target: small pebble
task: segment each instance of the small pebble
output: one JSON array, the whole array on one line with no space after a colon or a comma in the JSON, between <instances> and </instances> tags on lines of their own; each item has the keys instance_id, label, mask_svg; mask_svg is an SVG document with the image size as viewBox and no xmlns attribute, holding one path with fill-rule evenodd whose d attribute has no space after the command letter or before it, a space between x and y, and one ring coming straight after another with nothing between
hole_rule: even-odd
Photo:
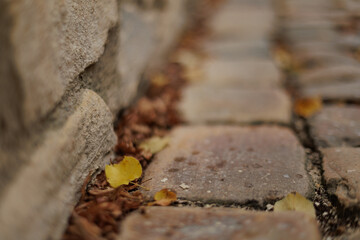
<instances>
[{"instance_id":1,"label":"small pebble","mask_svg":"<svg viewBox=\"0 0 360 240\"><path fill-rule=\"evenodd\" d=\"M183 184L179 185L181 188L185 190L190 188L190 186L185 184L186 183L181 183Z\"/></svg>"},{"instance_id":2,"label":"small pebble","mask_svg":"<svg viewBox=\"0 0 360 240\"><path fill-rule=\"evenodd\" d=\"M168 179L169 178L164 178L160 181L163 183L165 183Z\"/></svg>"}]
</instances>

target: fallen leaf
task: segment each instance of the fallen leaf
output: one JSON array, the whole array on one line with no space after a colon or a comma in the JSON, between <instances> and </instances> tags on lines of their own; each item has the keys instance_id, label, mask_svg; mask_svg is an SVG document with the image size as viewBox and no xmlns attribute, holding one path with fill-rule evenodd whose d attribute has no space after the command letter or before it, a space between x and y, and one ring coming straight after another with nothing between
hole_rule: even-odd
<instances>
[{"instance_id":1,"label":"fallen leaf","mask_svg":"<svg viewBox=\"0 0 360 240\"><path fill-rule=\"evenodd\" d=\"M173 202L177 200L177 197L176 192L166 188L159 191L154 195L154 199L155 201L148 204L150 206L156 205L161 206L168 206Z\"/></svg>"},{"instance_id":2,"label":"fallen leaf","mask_svg":"<svg viewBox=\"0 0 360 240\"><path fill-rule=\"evenodd\" d=\"M296 100L295 105L295 109L294 109L296 113L297 114L303 117L309 117L311 116L322 108L322 101L320 97L316 97L312 98L305 98Z\"/></svg>"},{"instance_id":3,"label":"fallen leaf","mask_svg":"<svg viewBox=\"0 0 360 240\"><path fill-rule=\"evenodd\" d=\"M315 218L316 217L315 213L315 209L312 202L304 197L300 194L296 192L292 192L294 193L289 193L286 197L281 200L277 201L274 206L274 212L291 211L295 211L302 212L310 216Z\"/></svg>"},{"instance_id":4,"label":"fallen leaf","mask_svg":"<svg viewBox=\"0 0 360 240\"><path fill-rule=\"evenodd\" d=\"M123 160L120 163L107 165L105 167L105 172L106 178L111 187L116 188L122 185L126 185L130 183L129 182L134 180L138 178L142 175L142 168L139 161L136 158L128 156L125 156Z\"/></svg>"},{"instance_id":5,"label":"fallen leaf","mask_svg":"<svg viewBox=\"0 0 360 240\"><path fill-rule=\"evenodd\" d=\"M154 154L160 151L165 148L168 144L169 142L169 138L167 137L163 137L163 138L156 136L142 142L139 146L140 149L151 152L153 154Z\"/></svg>"},{"instance_id":6,"label":"fallen leaf","mask_svg":"<svg viewBox=\"0 0 360 240\"><path fill-rule=\"evenodd\" d=\"M157 74L155 75L151 78L151 83L154 85L158 87L162 87L170 83L169 79L163 74Z\"/></svg>"}]
</instances>

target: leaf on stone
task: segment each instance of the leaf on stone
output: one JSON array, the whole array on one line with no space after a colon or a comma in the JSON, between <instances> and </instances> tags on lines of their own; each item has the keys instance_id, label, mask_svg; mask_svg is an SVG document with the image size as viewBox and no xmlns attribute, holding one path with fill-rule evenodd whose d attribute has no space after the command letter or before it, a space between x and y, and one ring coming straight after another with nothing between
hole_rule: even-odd
<instances>
[{"instance_id":1,"label":"leaf on stone","mask_svg":"<svg viewBox=\"0 0 360 240\"><path fill-rule=\"evenodd\" d=\"M296 113L297 114L303 117L309 117L311 116L322 108L322 101L320 97L316 97L312 98L304 98L296 100L295 105L295 109L294 109Z\"/></svg>"},{"instance_id":2,"label":"leaf on stone","mask_svg":"<svg viewBox=\"0 0 360 240\"><path fill-rule=\"evenodd\" d=\"M129 182L134 180L138 178L142 175L142 168L140 163L136 158L128 156L125 156L123 160L120 163L107 165L105 167L105 173L107 181L110 185L111 187L116 188L122 185L126 185L130 183Z\"/></svg>"},{"instance_id":3,"label":"leaf on stone","mask_svg":"<svg viewBox=\"0 0 360 240\"><path fill-rule=\"evenodd\" d=\"M307 199L300 194L296 192L292 192L294 193L289 193L286 197L281 200L277 201L274 206L274 212L291 211L295 211L302 212L314 218L316 217L315 213L315 209L312 202Z\"/></svg>"},{"instance_id":4,"label":"leaf on stone","mask_svg":"<svg viewBox=\"0 0 360 240\"><path fill-rule=\"evenodd\" d=\"M142 142L139 146L140 149L151 152L153 154L154 154L160 151L165 148L168 144L170 139L167 137L160 137L156 136Z\"/></svg>"},{"instance_id":5,"label":"leaf on stone","mask_svg":"<svg viewBox=\"0 0 360 240\"><path fill-rule=\"evenodd\" d=\"M161 206L168 206L173 202L177 200L177 196L175 191L168 189L167 190L166 188L159 191L154 195L154 199L155 201L148 204L150 206L156 205Z\"/></svg>"}]
</instances>

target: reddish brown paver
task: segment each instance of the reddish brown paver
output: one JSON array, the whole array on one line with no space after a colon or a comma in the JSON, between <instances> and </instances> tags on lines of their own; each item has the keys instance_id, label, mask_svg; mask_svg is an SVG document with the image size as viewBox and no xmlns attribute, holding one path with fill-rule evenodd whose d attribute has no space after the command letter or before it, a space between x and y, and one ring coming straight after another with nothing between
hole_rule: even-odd
<instances>
[{"instance_id":1,"label":"reddish brown paver","mask_svg":"<svg viewBox=\"0 0 360 240\"><path fill-rule=\"evenodd\" d=\"M268 122L289 123L291 118L291 101L285 91L278 89L249 89L233 88L211 87L199 84L187 87L183 93L183 97L178 106L180 114L186 122L197 124L200 123L243 123Z\"/></svg>"},{"instance_id":2,"label":"reddish brown paver","mask_svg":"<svg viewBox=\"0 0 360 240\"><path fill-rule=\"evenodd\" d=\"M308 120L311 128L311 133L317 145L321 147L351 146L360 146L360 107L356 106L326 106L318 113Z\"/></svg>"},{"instance_id":3,"label":"reddish brown paver","mask_svg":"<svg viewBox=\"0 0 360 240\"><path fill-rule=\"evenodd\" d=\"M312 97L319 96L323 99L326 100L351 100L355 101L360 100L360 79L355 81L343 82L331 83L324 85L309 87L303 89L303 95L308 97Z\"/></svg>"},{"instance_id":4,"label":"reddish brown paver","mask_svg":"<svg viewBox=\"0 0 360 240\"><path fill-rule=\"evenodd\" d=\"M151 190L143 192L149 200L158 191L164 188L171 188L175 190L179 198L191 200L198 200L208 202L235 202L242 203L254 200L261 204L266 200L281 198L291 192L296 191L303 195L308 195L312 192L309 179L305 170L305 155L304 150L293 133L285 127L265 126L250 127L212 126L177 127L171 134L171 140L169 146L157 154L145 172L144 179L152 179L143 184Z\"/></svg>"},{"instance_id":5,"label":"reddish brown paver","mask_svg":"<svg viewBox=\"0 0 360 240\"><path fill-rule=\"evenodd\" d=\"M305 86L327 84L333 82L342 82L360 78L360 65L350 65L346 64L344 65L334 65L308 71L300 75L299 79L299 83Z\"/></svg>"},{"instance_id":6,"label":"reddish brown paver","mask_svg":"<svg viewBox=\"0 0 360 240\"><path fill-rule=\"evenodd\" d=\"M320 149L324 156L323 160L324 176L326 182L328 187L328 191L332 194L336 195L340 202L346 206L351 206L355 205L360 206L360 148L340 147L332 148Z\"/></svg>"},{"instance_id":7,"label":"reddish brown paver","mask_svg":"<svg viewBox=\"0 0 360 240\"><path fill-rule=\"evenodd\" d=\"M132 214L126 218L121 227L122 231L118 239L124 240L153 239L164 239L181 240L186 239L190 240L194 239L199 240L217 240L221 239L238 240L290 240L320 240L320 235L317 226L316 221L300 213L294 212L279 213L257 212L253 212L236 209L231 209L215 208L211 209L189 208L159 207L148 207L141 212L137 212Z\"/></svg>"},{"instance_id":8,"label":"reddish brown paver","mask_svg":"<svg viewBox=\"0 0 360 240\"><path fill-rule=\"evenodd\" d=\"M206 61L203 65L203 74L204 72L203 83L209 86L224 87L251 88L270 88L279 87L281 84L281 75L280 70L276 67L275 62L269 59L258 59L256 58L250 59L243 60L234 60L214 59Z\"/></svg>"}]
</instances>

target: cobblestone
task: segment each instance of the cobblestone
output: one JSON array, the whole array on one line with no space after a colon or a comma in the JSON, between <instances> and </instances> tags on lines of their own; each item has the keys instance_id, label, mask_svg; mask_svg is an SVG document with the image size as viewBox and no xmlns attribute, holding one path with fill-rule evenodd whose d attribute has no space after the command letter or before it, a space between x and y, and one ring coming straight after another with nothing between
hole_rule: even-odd
<instances>
[{"instance_id":1,"label":"cobblestone","mask_svg":"<svg viewBox=\"0 0 360 240\"><path fill-rule=\"evenodd\" d=\"M360 108L357 106L325 106L322 110L310 119L309 122L311 129L312 136L313 136L317 145L321 147L351 146L360 146Z\"/></svg>"},{"instance_id":2,"label":"cobblestone","mask_svg":"<svg viewBox=\"0 0 360 240\"><path fill-rule=\"evenodd\" d=\"M198 200L208 202L233 202L244 203L248 201L258 201L261 205L264 201L280 198L291 192L296 191L304 195L311 195L311 186L305 168L305 153L303 148L290 130L283 127L258 127L202 126L194 127L178 127L172 132L169 147L158 153L145 172L144 179L153 179L143 184L151 190L143 192L149 199L158 191L164 188L173 188L177 193L179 198L190 200ZM185 190L179 186L184 183L190 187ZM165 178L169 180L165 182L161 182Z\"/></svg>"},{"instance_id":3,"label":"cobblestone","mask_svg":"<svg viewBox=\"0 0 360 240\"><path fill-rule=\"evenodd\" d=\"M178 208L168 207L164 208L154 207L149 207L144 209L142 213L137 212L128 217L124 222L122 226L122 231L118 239L126 240L135 239L172 239L176 240L189 239L200 240L237 239L258 240L262 239L273 240L320 240L320 235L317 229L317 225L315 221L299 213L294 212L290 213L280 213L250 212L238 209L226 209L216 208L210 209L188 208Z\"/></svg>"},{"instance_id":4,"label":"cobblestone","mask_svg":"<svg viewBox=\"0 0 360 240\"><path fill-rule=\"evenodd\" d=\"M179 105L179 110L183 118L186 122L198 124L199 123L249 123L268 122L289 123L291 118L291 103L289 97L284 91L277 89L251 89L221 88L209 87L203 84L190 86L184 91L182 100Z\"/></svg>"},{"instance_id":5,"label":"cobblestone","mask_svg":"<svg viewBox=\"0 0 360 240\"><path fill-rule=\"evenodd\" d=\"M341 203L347 206L360 206L360 148L338 147L336 148L328 148L320 150L324 156L323 161L324 173L324 177L328 186L328 190L331 194L335 194Z\"/></svg>"},{"instance_id":6,"label":"cobblestone","mask_svg":"<svg viewBox=\"0 0 360 240\"><path fill-rule=\"evenodd\" d=\"M203 73L204 71L203 81L209 86L222 86L244 88L269 88L279 86L281 83L281 75L279 70L276 66L274 62L268 59L251 59L234 61L228 60L228 61L221 59L213 59L205 62L203 66Z\"/></svg>"}]
</instances>

